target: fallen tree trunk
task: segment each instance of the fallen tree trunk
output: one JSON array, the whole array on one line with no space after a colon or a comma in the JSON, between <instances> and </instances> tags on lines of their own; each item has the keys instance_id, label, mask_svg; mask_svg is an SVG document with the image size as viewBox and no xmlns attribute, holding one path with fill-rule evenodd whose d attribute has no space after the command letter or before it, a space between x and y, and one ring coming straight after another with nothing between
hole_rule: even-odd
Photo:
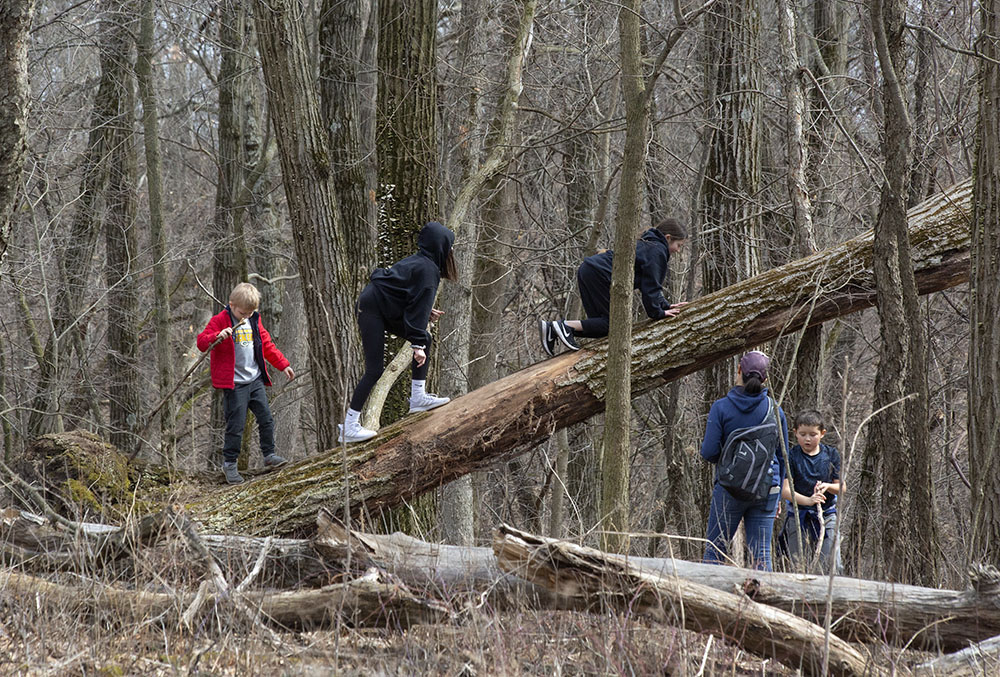
<instances>
[{"instance_id":1,"label":"fallen tree trunk","mask_svg":"<svg viewBox=\"0 0 1000 677\"><path fill-rule=\"evenodd\" d=\"M494 550L502 569L569 596L678 625L694 631L707 632L730 641L759 656L772 657L792 668L797 668L807 675L827 674L823 663L828 664L828 674L854 676L882 674L882 670L868 660L853 646L836 636L826 638L822 627L785 611L755 602L744 595L726 592L677 577L667 577L633 565L631 559L562 541L539 537L503 527L495 532Z\"/></svg>"},{"instance_id":2,"label":"fallen tree trunk","mask_svg":"<svg viewBox=\"0 0 1000 677\"><path fill-rule=\"evenodd\" d=\"M388 428L368 443L333 449L246 484L218 491L187 507L212 532L236 532L255 535L274 533L289 534L311 527L320 506L346 506L352 515L391 506L493 463L506 454L522 452L544 440L556 430L586 419L604 409L606 341L596 341L584 349L543 361L465 395L432 412L411 416ZM838 246L762 274L690 303L677 318L637 325L633 336L632 381L633 395L643 393L779 335L872 306L876 297L872 268L872 239L869 233ZM970 181L929 200L909 212L914 271L921 294L944 289L968 280Z\"/></svg>"},{"instance_id":3,"label":"fallen tree trunk","mask_svg":"<svg viewBox=\"0 0 1000 677\"><path fill-rule=\"evenodd\" d=\"M992 674L1000 674L1000 635L978 643L963 650L917 665L913 670L914 677L976 677Z\"/></svg>"},{"instance_id":4,"label":"fallen tree trunk","mask_svg":"<svg viewBox=\"0 0 1000 677\"><path fill-rule=\"evenodd\" d=\"M311 590L273 592L255 591L240 593L240 601L272 622L289 628L312 628L329 626L337 617L354 626L398 628L417 623L443 623L454 617L450 608L439 601L416 596L382 572L371 571L356 579ZM171 594L134 590L101 584L64 585L33 576L9 571L0 573L0 588L9 604L14 604L16 596L26 596L51 608L93 614L105 613L116 619L154 619L162 617L160 622L179 622L186 609L194 604L201 609L211 609L227 603L223 596L213 593L200 597L194 591Z\"/></svg>"}]
</instances>

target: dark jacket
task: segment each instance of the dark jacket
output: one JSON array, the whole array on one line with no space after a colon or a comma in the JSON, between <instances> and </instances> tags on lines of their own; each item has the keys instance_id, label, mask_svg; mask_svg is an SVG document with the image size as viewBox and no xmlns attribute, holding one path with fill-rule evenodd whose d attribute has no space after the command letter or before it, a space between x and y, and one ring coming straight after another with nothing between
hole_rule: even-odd
<instances>
[{"instance_id":1,"label":"dark jacket","mask_svg":"<svg viewBox=\"0 0 1000 677\"><path fill-rule=\"evenodd\" d=\"M398 327L404 339L410 342L414 348L426 348L431 341L427 329L433 304L446 261L454 240L454 233L439 222L429 222L420 231L417 242L418 251L387 268L376 269L370 276L370 283L377 297L380 312L389 327Z\"/></svg>"},{"instance_id":2,"label":"dark jacket","mask_svg":"<svg viewBox=\"0 0 1000 677\"><path fill-rule=\"evenodd\" d=\"M669 244L665 236L653 227L644 233L636 245L633 288L640 291L643 306L648 317L655 319L661 319L670 306L663 293L662 288L668 270L669 256ZM586 258L580 268L580 273L588 277L594 276L606 282L609 295L613 261L613 249Z\"/></svg>"},{"instance_id":3,"label":"dark jacket","mask_svg":"<svg viewBox=\"0 0 1000 677\"><path fill-rule=\"evenodd\" d=\"M252 328L254 357L265 384L269 387L272 383L266 368L265 359L279 370L283 370L291 364L274 344L269 334L263 326L259 312L255 311L247 320ZM234 336L220 342L210 353L210 374L213 387L224 389L234 389L235 351ZM200 351L204 352L218 336L222 329L234 326L236 322L227 304L225 309L210 319L205 328L197 337L197 346Z\"/></svg>"},{"instance_id":4,"label":"dark jacket","mask_svg":"<svg viewBox=\"0 0 1000 677\"><path fill-rule=\"evenodd\" d=\"M725 442L731 433L738 429L759 425L763 422L768 410L767 388L763 388L760 393L753 395L746 394L743 387L738 386L731 389L726 396L715 401L710 409L700 454L705 460L712 463L718 462ZM779 440L772 463L773 476L775 480L772 486L782 484L785 474L785 466L781 445ZM779 408L780 430L781 439L787 439L788 431L784 412Z\"/></svg>"}]
</instances>

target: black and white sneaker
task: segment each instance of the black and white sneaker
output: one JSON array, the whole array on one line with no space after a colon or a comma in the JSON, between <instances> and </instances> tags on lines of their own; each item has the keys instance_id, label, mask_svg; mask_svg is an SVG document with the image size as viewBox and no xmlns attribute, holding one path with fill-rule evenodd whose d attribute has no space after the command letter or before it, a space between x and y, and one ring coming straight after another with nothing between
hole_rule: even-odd
<instances>
[{"instance_id":1,"label":"black and white sneaker","mask_svg":"<svg viewBox=\"0 0 1000 677\"><path fill-rule=\"evenodd\" d=\"M538 323L540 340L544 351L548 356L554 356L555 338L552 328L552 323L544 320L539 320Z\"/></svg>"},{"instance_id":2,"label":"black and white sneaker","mask_svg":"<svg viewBox=\"0 0 1000 677\"><path fill-rule=\"evenodd\" d=\"M550 323L550 327L553 334L569 349L575 351L580 350L580 346L575 339L573 330L567 326L564 320L559 320Z\"/></svg>"}]
</instances>

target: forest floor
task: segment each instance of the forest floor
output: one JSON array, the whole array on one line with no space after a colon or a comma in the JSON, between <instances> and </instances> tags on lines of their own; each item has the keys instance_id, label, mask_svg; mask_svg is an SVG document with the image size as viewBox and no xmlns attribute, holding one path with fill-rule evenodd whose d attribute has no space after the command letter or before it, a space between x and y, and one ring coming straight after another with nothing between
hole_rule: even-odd
<instances>
[{"instance_id":1,"label":"forest floor","mask_svg":"<svg viewBox=\"0 0 1000 677\"><path fill-rule=\"evenodd\" d=\"M202 616L201 625L189 630L165 619L127 620L129 612L81 618L77 612L48 608L36 598L0 594L0 675L268 675L646 675L684 675L777 676L801 674L797 669L757 657L709 636L622 615L558 611L493 612L485 608L469 609L452 624L418 625L403 629L353 629L342 626L324 630L267 632L233 620L238 615L222 607ZM929 655L868 646L874 662L904 676L909 666L927 659Z\"/></svg>"}]
</instances>

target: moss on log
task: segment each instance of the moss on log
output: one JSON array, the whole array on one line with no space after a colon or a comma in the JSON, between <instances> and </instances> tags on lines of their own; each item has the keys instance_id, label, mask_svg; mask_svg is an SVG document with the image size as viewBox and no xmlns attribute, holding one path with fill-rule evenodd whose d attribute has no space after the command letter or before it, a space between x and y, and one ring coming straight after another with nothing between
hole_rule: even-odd
<instances>
[{"instance_id":1,"label":"moss on log","mask_svg":"<svg viewBox=\"0 0 1000 677\"><path fill-rule=\"evenodd\" d=\"M212 531L257 535L297 533L311 528L320 506L354 515L395 505L510 455L525 452L558 430L604 411L607 341L595 341L579 352L560 355L511 374L431 412L408 417L366 444L332 449L246 484L209 494L188 507ZM790 332L873 306L875 299L871 232L832 248L772 270L692 302L676 318L637 324L633 334L632 389L637 396L748 348ZM909 212L913 264L920 293L930 293L968 281L972 182L965 182L924 202Z\"/></svg>"}]
</instances>

